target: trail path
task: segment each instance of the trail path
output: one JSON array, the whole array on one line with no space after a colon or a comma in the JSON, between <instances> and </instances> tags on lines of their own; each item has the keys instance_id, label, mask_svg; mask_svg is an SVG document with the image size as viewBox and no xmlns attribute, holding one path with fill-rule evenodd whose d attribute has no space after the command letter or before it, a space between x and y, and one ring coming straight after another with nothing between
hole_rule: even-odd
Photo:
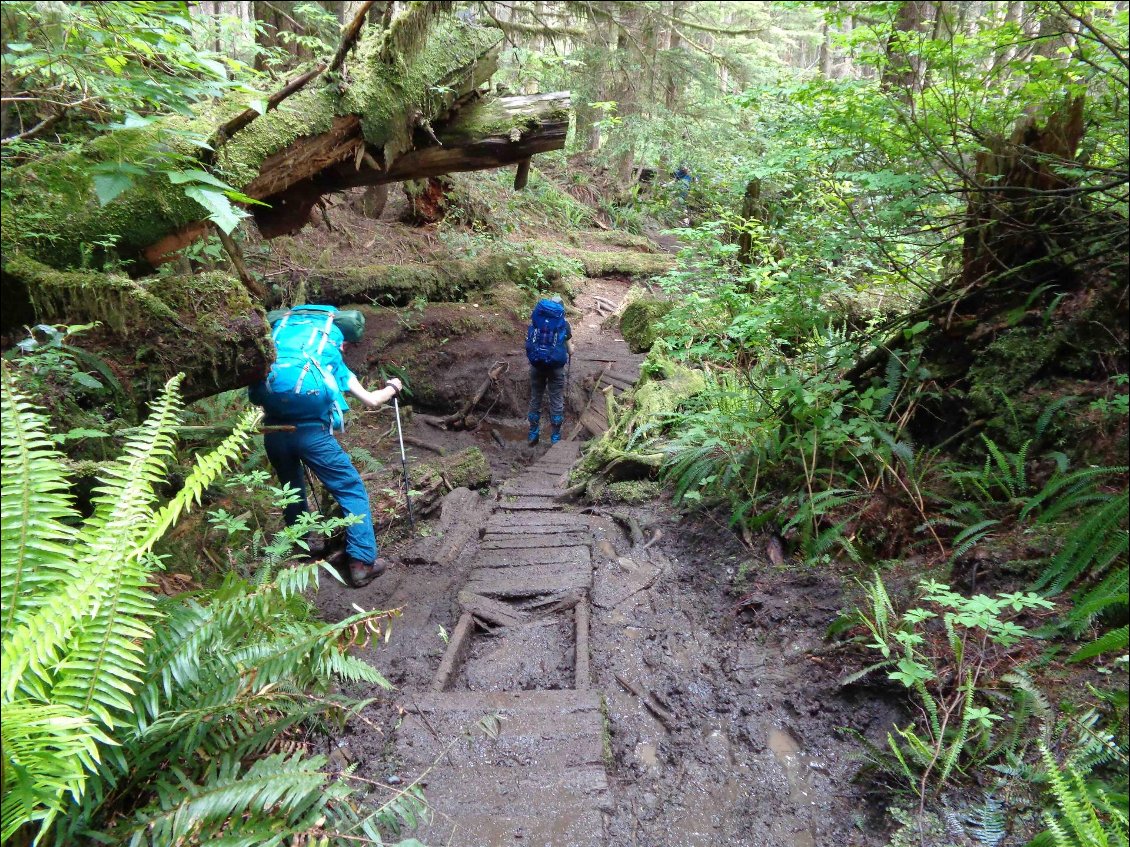
<instances>
[{"instance_id":1,"label":"trail path","mask_svg":"<svg viewBox=\"0 0 1130 847\"><path fill-rule=\"evenodd\" d=\"M457 488L444 499L441 515L410 546L393 552L402 561L362 591L324 584L317 603L328 620L347 616L355 605L403 610L389 641L363 654L397 687L333 743L331 760L376 784L374 803L413 783L423 786L432 817L415 835L427 844L466 847L533 845L540 847L714 847L808 847L871 843L865 802L844 788L856 767L837 728L853 727L881 744L880 730L899 717L866 698L840 693L835 663L812 658L843 601L838 584L802 572L780 573L755 560L731 531L702 519L688 520L661 503L588 507L559 497L581 444L569 441L531 451L521 443L524 423L499 424L510 440L491 457L498 483L489 496ZM603 430L600 402L636 381L641 361L597 313L594 297L620 302L629 285L623 280L588 281L576 301L581 313L571 318L578 341L566 428L570 434L587 406L578 437ZM624 531L625 515L638 520L647 535L643 544ZM489 434L459 436L491 450Z\"/></svg>"}]
</instances>

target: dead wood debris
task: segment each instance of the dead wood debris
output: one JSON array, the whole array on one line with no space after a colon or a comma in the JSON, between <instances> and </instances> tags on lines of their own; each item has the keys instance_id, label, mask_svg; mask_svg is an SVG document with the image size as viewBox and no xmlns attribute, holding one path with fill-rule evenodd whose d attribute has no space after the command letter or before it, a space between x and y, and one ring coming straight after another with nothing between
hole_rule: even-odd
<instances>
[{"instance_id":1,"label":"dead wood debris","mask_svg":"<svg viewBox=\"0 0 1130 847\"><path fill-rule=\"evenodd\" d=\"M662 704L659 697L652 691L643 692L639 687L616 672L615 677L618 683L627 691L635 696L659 721L667 731L673 732L677 723L675 718Z\"/></svg>"}]
</instances>

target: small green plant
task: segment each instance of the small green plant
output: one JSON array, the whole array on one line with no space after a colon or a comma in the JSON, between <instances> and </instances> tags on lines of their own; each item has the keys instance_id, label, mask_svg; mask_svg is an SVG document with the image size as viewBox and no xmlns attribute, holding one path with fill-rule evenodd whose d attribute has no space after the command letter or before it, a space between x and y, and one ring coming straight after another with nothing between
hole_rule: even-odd
<instances>
[{"instance_id":1,"label":"small green plant","mask_svg":"<svg viewBox=\"0 0 1130 847\"><path fill-rule=\"evenodd\" d=\"M886 751L867 744L873 763L897 778L919 797L921 806L952 780L1000 757L1009 745L1011 723L1020 715L1000 712L999 698L992 696L1022 659L1019 649L1031 634L1013 620L1020 613L1053 607L1049 601L1034 593L962 596L945 585L928 580L920 584L917 606L897 613L881 577L877 574L864 587L868 602L866 608L857 610L857 620L863 624L870 638L866 646L882 655L881 660L848 679L879 669L887 670L887 677L912 693L921 716L920 721L888 734Z\"/></svg>"}]
</instances>

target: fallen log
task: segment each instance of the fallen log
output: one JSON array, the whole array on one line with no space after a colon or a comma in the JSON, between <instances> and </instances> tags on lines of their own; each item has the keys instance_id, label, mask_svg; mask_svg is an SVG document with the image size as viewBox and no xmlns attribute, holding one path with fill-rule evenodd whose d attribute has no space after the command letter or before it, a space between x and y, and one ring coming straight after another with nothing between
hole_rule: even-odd
<instances>
[{"instance_id":1,"label":"fallen log","mask_svg":"<svg viewBox=\"0 0 1130 847\"><path fill-rule=\"evenodd\" d=\"M47 323L65 317L70 324L100 322L98 327L72 337L67 343L88 355L97 369L121 397L120 413L135 417L171 376L183 371L182 396L187 402L211 395L219 388L243 386L263 378L274 357L264 313L237 278L218 272L181 276L157 276L135 281L123 275L78 271L59 271L21 255L7 257L4 268L4 310L21 296L27 297L37 317ZM5 320L20 320L19 311Z\"/></svg>"},{"instance_id":2,"label":"fallen log","mask_svg":"<svg viewBox=\"0 0 1130 847\"><path fill-rule=\"evenodd\" d=\"M215 154L215 170L224 182L271 207L257 207L267 230L292 231L305 223L313 204L322 194L342 188L333 178L334 173L361 170L367 153L387 182L406 178L389 174L390 164L415 148L418 131L446 117L455 105L488 80L496 67L500 32L436 16L434 8L444 4L414 4L399 15L387 32L366 31L337 79L321 78L237 131ZM170 116L135 129L124 129L99 137L81 148L30 162L6 174L3 204L3 253L15 249L54 267L99 266L113 259L128 261L141 272L205 233L208 211L160 170L137 177L136 182L104 205L98 201L90 165L137 161L162 144L191 157L199 151L188 136L210 137L217 125L245 110L239 94L218 103L199 106L191 117ZM109 241L114 249L91 250ZM309 191L321 181L325 190Z\"/></svg>"}]
</instances>

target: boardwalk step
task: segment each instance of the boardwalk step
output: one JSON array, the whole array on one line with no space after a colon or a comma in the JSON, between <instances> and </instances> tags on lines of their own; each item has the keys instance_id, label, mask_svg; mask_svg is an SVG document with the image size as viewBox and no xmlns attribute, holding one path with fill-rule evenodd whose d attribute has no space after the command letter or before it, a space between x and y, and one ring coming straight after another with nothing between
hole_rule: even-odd
<instances>
[{"instance_id":1,"label":"boardwalk step","mask_svg":"<svg viewBox=\"0 0 1130 847\"><path fill-rule=\"evenodd\" d=\"M514 598L531 597L587 589L591 582L591 566L575 567L559 564L555 565L527 565L518 567L477 569L472 572L466 590L496 598Z\"/></svg>"},{"instance_id":2,"label":"boardwalk step","mask_svg":"<svg viewBox=\"0 0 1130 847\"><path fill-rule=\"evenodd\" d=\"M553 496L522 496L511 499L504 499L499 502L497 508L501 510L513 511L536 510L556 511L562 508L561 503Z\"/></svg>"},{"instance_id":3,"label":"boardwalk step","mask_svg":"<svg viewBox=\"0 0 1130 847\"><path fill-rule=\"evenodd\" d=\"M532 547L517 549L500 549L483 551L475 558L475 567L480 568L508 568L538 564L546 564L591 565L591 558L589 546L575 546L573 547Z\"/></svg>"},{"instance_id":4,"label":"boardwalk step","mask_svg":"<svg viewBox=\"0 0 1130 847\"><path fill-rule=\"evenodd\" d=\"M488 533L479 543L480 550L524 549L534 547L544 548L586 546L591 546L591 535L588 533L564 531L557 533L539 533L536 527L532 532L520 534L506 534Z\"/></svg>"}]
</instances>

